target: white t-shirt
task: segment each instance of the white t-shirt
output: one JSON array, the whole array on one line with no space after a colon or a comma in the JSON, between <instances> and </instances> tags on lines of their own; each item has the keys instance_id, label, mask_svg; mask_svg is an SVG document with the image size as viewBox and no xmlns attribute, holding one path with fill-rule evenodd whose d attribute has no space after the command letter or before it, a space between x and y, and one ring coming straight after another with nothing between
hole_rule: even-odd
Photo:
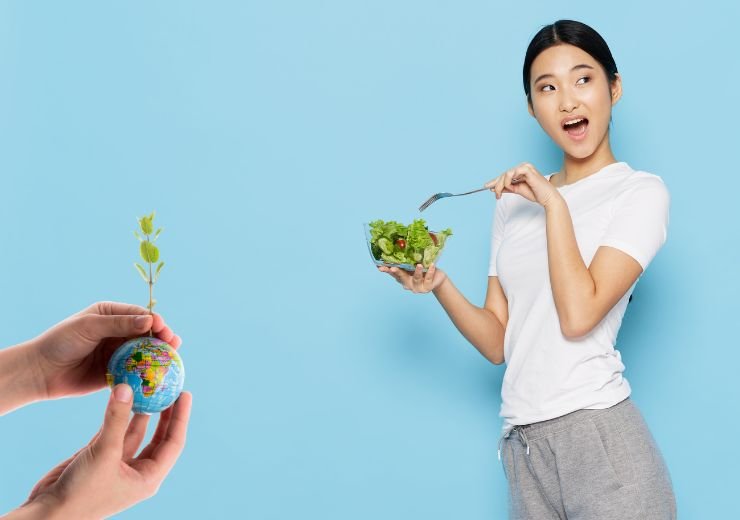
<instances>
[{"instance_id":1,"label":"white t-shirt","mask_svg":"<svg viewBox=\"0 0 740 520\"><path fill-rule=\"evenodd\" d=\"M504 420L504 432L514 426L555 418L579 409L602 409L615 404L630 395L630 385L622 374L624 368L619 351L615 349L616 339L628 301L637 281L589 334L576 339L567 339L561 332L549 278L545 212L542 206L514 193L505 193L496 203L493 222L491 257L489 276L497 276L507 298L509 318L504 339L506 369L502 386L501 416ZM616 162L574 183L557 188L567 203L573 223L577 243L585 264L589 266L599 246L610 246L627 253L640 263L644 271L666 240L669 217L670 195L662 179L657 175L634 170L626 162Z\"/></svg>"}]
</instances>

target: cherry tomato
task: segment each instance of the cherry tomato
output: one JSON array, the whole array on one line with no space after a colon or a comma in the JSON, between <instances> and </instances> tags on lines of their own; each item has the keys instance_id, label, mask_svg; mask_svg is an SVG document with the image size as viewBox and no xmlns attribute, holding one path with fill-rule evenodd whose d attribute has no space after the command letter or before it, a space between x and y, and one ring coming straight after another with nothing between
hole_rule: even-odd
<instances>
[{"instance_id":1,"label":"cherry tomato","mask_svg":"<svg viewBox=\"0 0 740 520\"><path fill-rule=\"evenodd\" d=\"M438 239L436 235L430 232L429 233L429 234L433 241L435 246L439 245L438 244Z\"/></svg>"},{"instance_id":2,"label":"cherry tomato","mask_svg":"<svg viewBox=\"0 0 740 520\"><path fill-rule=\"evenodd\" d=\"M404 239L400 238L398 239L397 239L395 243L396 243L401 250L402 248L402 250L406 248L406 242Z\"/></svg>"}]
</instances>

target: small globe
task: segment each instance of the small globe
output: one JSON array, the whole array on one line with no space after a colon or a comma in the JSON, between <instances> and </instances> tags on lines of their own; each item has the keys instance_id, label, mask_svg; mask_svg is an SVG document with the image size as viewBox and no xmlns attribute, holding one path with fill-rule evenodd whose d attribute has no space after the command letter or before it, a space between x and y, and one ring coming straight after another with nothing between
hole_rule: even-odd
<instances>
[{"instance_id":1,"label":"small globe","mask_svg":"<svg viewBox=\"0 0 740 520\"><path fill-rule=\"evenodd\" d=\"M110 387L123 383L129 384L134 392L133 409L134 413L151 414L160 412L175 402L183 388L185 374L183 363L177 351L164 341L153 337L139 337L127 341L115 351L108 364L107 382Z\"/></svg>"}]
</instances>

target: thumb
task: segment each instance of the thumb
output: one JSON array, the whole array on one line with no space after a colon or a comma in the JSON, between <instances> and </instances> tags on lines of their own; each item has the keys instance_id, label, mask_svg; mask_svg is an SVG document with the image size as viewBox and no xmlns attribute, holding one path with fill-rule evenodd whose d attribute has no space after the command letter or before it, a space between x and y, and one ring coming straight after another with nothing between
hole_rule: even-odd
<instances>
[{"instance_id":1,"label":"thumb","mask_svg":"<svg viewBox=\"0 0 740 520\"><path fill-rule=\"evenodd\" d=\"M97 315L91 314L80 317L82 329L87 337L101 339L111 337L125 337L134 336L144 332L150 330L153 322L153 318L150 314L142 315Z\"/></svg>"},{"instance_id":2,"label":"thumb","mask_svg":"<svg viewBox=\"0 0 740 520\"><path fill-rule=\"evenodd\" d=\"M129 418L133 402L133 395L131 387L126 384L119 384L114 387L107 407L102 428L98 437L93 444L95 448L94 452L101 453L114 453L120 457L122 453L125 435L129 422Z\"/></svg>"}]
</instances>

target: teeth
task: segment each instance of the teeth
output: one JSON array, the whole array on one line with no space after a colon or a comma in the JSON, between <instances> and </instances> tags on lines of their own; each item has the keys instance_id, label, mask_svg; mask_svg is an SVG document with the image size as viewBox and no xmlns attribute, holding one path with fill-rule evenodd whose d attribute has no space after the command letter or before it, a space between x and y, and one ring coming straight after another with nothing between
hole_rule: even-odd
<instances>
[{"instance_id":1,"label":"teeth","mask_svg":"<svg viewBox=\"0 0 740 520\"><path fill-rule=\"evenodd\" d=\"M567 126L575 124L580 122L584 120L584 118L580 118L580 119L569 121L565 123L564 122L564 126Z\"/></svg>"}]
</instances>

